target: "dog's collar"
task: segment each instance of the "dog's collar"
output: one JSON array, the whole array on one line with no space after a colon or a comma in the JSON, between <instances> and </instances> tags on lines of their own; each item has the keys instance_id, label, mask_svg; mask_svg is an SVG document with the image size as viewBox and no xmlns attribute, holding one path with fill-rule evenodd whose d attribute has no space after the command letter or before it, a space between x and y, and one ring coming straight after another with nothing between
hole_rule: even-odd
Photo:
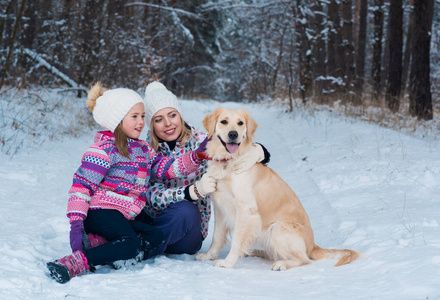
<instances>
[{"instance_id":1,"label":"dog's collar","mask_svg":"<svg viewBox=\"0 0 440 300\"><path fill-rule=\"evenodd\" d=\"M232 158L216 159L215 159L211 157L205 152L199 152L198 154L197 152L197 157L201 160L209 160L221 162L226 162L230 160Z\"/></svg>"}]
</instances>

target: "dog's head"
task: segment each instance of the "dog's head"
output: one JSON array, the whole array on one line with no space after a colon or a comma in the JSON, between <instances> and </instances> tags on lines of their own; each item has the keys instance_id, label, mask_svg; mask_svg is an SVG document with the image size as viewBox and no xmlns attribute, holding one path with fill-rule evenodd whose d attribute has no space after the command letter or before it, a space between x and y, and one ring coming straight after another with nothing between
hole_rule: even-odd
<instances>
[{"instance_id":1,"label":"dog's head","mask_svg":"<svg viewBox=\"0 0 440 300\"><path fill-rule=\"evenodd\" d=\"M221 108L217 108L213 113L206 116L203 121L203 125L207 131L208 135L211 139L207 146L207 153L215 159L221 159L230 158L241 153L245 149L252 144L254 134L257 128L257 124L246 110L236 110Z\"/></svg>"}]
</instances>

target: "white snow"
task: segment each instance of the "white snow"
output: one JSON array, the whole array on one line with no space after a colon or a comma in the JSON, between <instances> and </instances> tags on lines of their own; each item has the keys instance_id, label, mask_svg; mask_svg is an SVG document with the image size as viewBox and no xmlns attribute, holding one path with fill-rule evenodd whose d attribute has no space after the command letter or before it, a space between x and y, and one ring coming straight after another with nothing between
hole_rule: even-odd
<instances>
[{"instance_id":1,"label":"white snow","mask_svg":"<svg viewBox=\"0 0 440 300\"><path fill-rule=\"evenodd\" d=\"M310 217L317 245L326 248L348 248L363 252L363 258L351 264L334 268L336 261L328 260L316 261L309 265L280 272L270 271L271 262L256 258L241 258L234 269L215 268L212 262L197 262L192 255L162 255L121 270L114 270L106 266L100 267L97 272L78 277L63 285L49 278L45 263L70 253L68 220L65 214L68 190L82 154L93 141L94 130L79 137L66 137L61 140L46 141L40 146L21 151L12 157L0 154L0 293L0 299L305 299L440 299L440 141L429 137L422 139L367 123L334 116L326 111L298 109L292 113L284 113L282 108L263 105L182 100L182 108L185 119L201 129L202 117L219 106L248 109L259 125L255 139L267 147L272 155L270 166L290 184L301 200ZM201 250L206 251L211 243L213 224L212 220L210 233ZM219 256L226 257L227 248Z\"/></svg>"}]
</instances>

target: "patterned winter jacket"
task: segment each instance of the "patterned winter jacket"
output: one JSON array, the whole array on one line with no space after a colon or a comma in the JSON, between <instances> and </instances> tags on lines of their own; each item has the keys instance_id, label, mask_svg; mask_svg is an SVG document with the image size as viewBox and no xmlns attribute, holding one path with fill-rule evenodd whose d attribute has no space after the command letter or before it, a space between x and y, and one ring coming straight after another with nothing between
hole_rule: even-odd
<instances>
[{"instance_id":1,"label":"patterned winter jacket","mask_svg":"<svg viewBox=\"0 0 440 300\"><path fill-rule=\"evenodd\" d=\"M197 170L183 178L173 179L169 179L162 181L152 181L151 179L147 194L147 202L144 210L153 218L157 217L161 212L167 208L170 204L185 200L184 190L188 186L201 179L202 175L206 172L207 165L206 161L203 161ZM166 142L160 143L158 153L162 154L167 157L176 158L180 157L189 151L196 149L205 138L206 134L202 132L197 132L195 128L191 126L192 134L187 143L181 144L180 142L176 142L175 148L171 150ZM201 221L202 225L201 230L204 239L207 237L208 231L208 227L211 214L211 200L208 195L205 199L199 199L197 203L196 202L201 214Z\"/></svg>"},{"instance_id":2,"label":"patterned winter jacket","mask_svg":"<svg viewBox=\"0 0 440 300\"><path fill-rule=\"evenodd\" d=\"M109 131L96 132L95 143L83 154L81 165L74 175L72 188L70 188L67 209L67 215L71 221L86 219L88 209L115 209L121 212L127 219L132 220L139 214L146 204L146 194L149 183L150 177L158 178L162 180L185 176L195 171L201 164L192 151L176 160L156 153L146 141L132 139L128 138L128 148L130 155L129 159L119 154L114 141L114 135Z\"/></svg>"}]
</instances>

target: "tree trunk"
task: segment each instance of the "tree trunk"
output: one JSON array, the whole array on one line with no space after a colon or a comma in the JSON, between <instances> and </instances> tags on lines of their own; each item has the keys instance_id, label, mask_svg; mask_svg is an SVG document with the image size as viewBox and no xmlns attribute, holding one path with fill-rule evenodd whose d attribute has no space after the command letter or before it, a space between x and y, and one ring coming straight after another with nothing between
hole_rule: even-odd
<instances>
[{"instance_id":1,"label":"tree trunk","mask_svg":"<svg viewBox=\"0 0 440 300\"><path fill-rule=\"evenodd\" d=\"M343 61L344 57L342 49L340 48L342 44L342 39L340 21L341 23L340 14L340 9L339 2L335 0L331 0L329 4L328 11L329 20L331 25L329 26L330 34L329 32L328 51L328 76L334 77L337 80L332 80L334 85L330 89L334 91L333 98L338 98L342 88L341 84L339 83L343 78Z\"/></svg>"},{"instance_id":2,"label":"tree trunk","mask_svg":"<svg viewBox=\"0 0 440 300\"><path fill-rule=\"evenodd\" d=\"M9 65L15 42L17 34L25 6L26 2L26 0L22 0L21 4L15 23L11 39L10 40L8 52L7 57L5 63L4 69L1 73L0 71L1 76L0 85L0 90L3 85L9 68Z\"/></svg>"},{"instance_id":3,"label":"tree trunk","mask_svg":"<svg viewBox=\"0 0 440 300\"><path fill-rule=\"evenodd\" d=\"M431 31L434 6L434 0L414 0L414 34L412 44L410 79L409 93L410 103L409 111L412 116L416 116L420 119L428 120L433 118L433 112L432 99L430 87L430 51Z\"/></svg>"},{"instance_id":4,"label":"tree trunk","mask_svg":"<svg viewBox=\"0 0 440 300\"><path fill-rule=\"evenodd\" d=\"M344 57L343 62L343 71L345 86L345 90L347 93L347 95L351 95L348 92L352 90L353 81L354 77L354 62L353 29L353 23L352 4L352 0L342 0L342 29L341 27L342 41L341 48L343 49L343 53ZM349 100L352 102L352 99Z\"/></svg>"},{"instance_id":5,"label":"tree trunk","mask_svg":"<svg viewBox=\"0 0 440 300\"><path fill-rule=\"evenodd\" d=\"M383 25L383 8L384 0L374 0L374 28L373 51L372 74L372 78L373 98L376 102L378 100L381 93L381 67L382 47Z\"/></svg>"},{"instance_id":6,"label":"tree trunk","mask_svg":"<svg viewBox=\"0 0 440 300\"><path fill-rule=\"evenodd\" d=\"M410 13L408 22L406 38L404 56L403 55L402 77L402 90L406 90L410 63L411 57L411 45L413 33L414 21L414 14L413 12L414 0L411 0L410 7Z\"/></svg>"},{"instance_id":7,"label":"tree trunk","mask_svg":"<svg viewBox=\"0 0 440 300\"><path fill-rule=\"evenodd\" d=\"M312 7L314 20L312 24L315 36L314 41L313 51L312 78L314 82L314 93L316 98L321 102L324 88L325 90L325 82L323 79L326 75L326 50L325 39L323 33L325 29L324 14L324 9L322 4L320 0L311 0Z\"/></svg>"},{"instance_id":8,"label":"tree trunk","mask_svg":"<svg viewBox=\"0 0 440 300\"><path fill-rule=\"evenodd\" d=\"M96 11L95 7L103 7L104 0L90 0L85 2L85 4L82 21L80 26L81 36L79 47L79 60L81 67L78 78L74 78L79 85L88 86L96 79L91 74L94 69L101 67L99 63L99 53L101 34L103 29L99 24L102 17L102 11Z\"/></svg>"},{"instance_id":9,"label":"tree trunk","mask_svg":"<svg viewBox=\"0 0 440 300\"><path fill-rule=\"evenodd\" d=\"M24 20L25 25L23 29L20 37L21 43L23 47L28 49L32 49L34 45L34 40L36 39L36 35L39 29L39 25L37 23L39 7L39 1L30 1L26 8L24 12Z\"/></svg>"},{"instance_id":10,"label":"tree trunk","mask_svg":"<svg viewBox=\"0 0 440 300\"><path fill-rule=\"evenodd\" d=\"M356 104L361 104L362 98L364 80L365 72L365 54L366 48L367 26L368 2L368 0L360 0L359 19L358 44L356 59Z\"/></svg>"},{"instance_id":11,"label":"tree trunk","mask_svg":"<svg viewBox=\"0 0 440 300\"><path fill-rule=\"evenodd\" d=\"M13 8L13 4L15 1L16 0L11 0L13 1L10 1L4 13L4 20L1 22L0 27L0 47L2 47L5 40L5 35L4 37L3 33L7 19L11 9Z\"/></svg>"},{"instance_id":12,"label":"tree trunk","mask_svg":"<svg viewBox=\"0 0 440 300\"><path fill-rule=\"evenodd\" d=\"M124 3L126 1L120 0L111 0L113 1L109 1L108 10L108 19L109 27L115 26L114 25L123 27L125 25L125 21L124 17L126 13L126 9Z\"/></svg>"},{"instance_id":13,"label":"tree trunk","mask_svg":"<svg viewBox=\"0 0 440 300\"><path fill-rule=\"evenodd\" d=\"M275 91L278 77L278 73L282 62L282 59L284 55L283 49L284 47L284 40L287 27L284 27L281 34L279 42L279 53L277 59L277 63L274 72L272 82L272 91Z\"/></svg>"},{"instance_id":14,"label":"tree trunk","mask_svg":"<svg viewBox=\"0 0 440 300\"><path fill-rule=\"evenodd\" d=\"M304 104L310 95L311 87L311 61L310 44L306 34L306 27L309 24L304 24L303 21L307 17L301 13L303 5L300 0L297 0L296 11L295 18L296 16L296 37L299 60L298 72L299 74L300 87L301 97Z\"/></svg>"},{"instance_id":15,"label":"tree trunk","mask_svg":"<svg viewBox=\"0 0 440 300\"><path fill-rule=\"evenodd\" d=\"M388 35L389 59L389 63L387 73L387 82L385 98L387 105L394 114L399 110L401 87L402 69L402 58L403 36L403 15L402 0L390 0L389 25Z\"/></svg>"},{"instance_id":16,"label":"tree trunk","mask_svg":"<svg viewBox=\"0 0 440 300\"><path fill-rule=\"evenodd\" d=\"M335 35L333 32L334 24L333 24L335 17L334 15L337 15L338 12L337 7L335 1L330 1L328 8L328 14L329 18L328 25L328 39L327 48L328 46L327 53L328 54L327 63L328 75L334 76L334 71L336 68L336 49L335 45L336 43L335 39Z\"/></svg>"}]
</instances>

